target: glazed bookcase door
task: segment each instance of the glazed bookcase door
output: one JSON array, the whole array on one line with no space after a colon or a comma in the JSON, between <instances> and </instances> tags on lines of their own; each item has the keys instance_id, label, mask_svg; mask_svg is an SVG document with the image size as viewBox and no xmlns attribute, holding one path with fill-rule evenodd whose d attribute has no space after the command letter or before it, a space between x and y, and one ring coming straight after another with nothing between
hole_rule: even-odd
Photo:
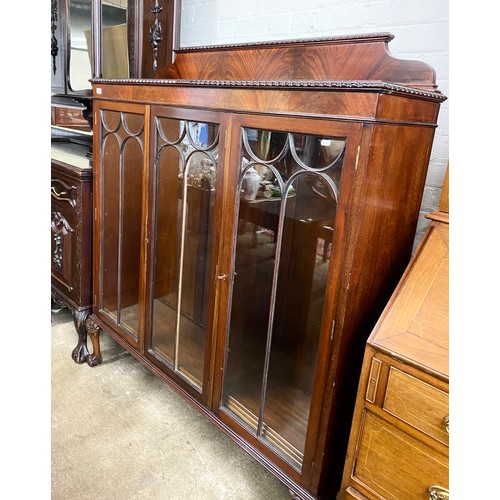
<instances>
[{"instance_id":1,"label":"glazed bookcase door","mask_svg":"<svg viewBox=\"0 0 500 500\"><path fill-rule=\"evenodd\" d=\"M226 318L226 333L223 339L223 373L219 397L221 417L231 426L244 429L261 449L298 478L308 469L314 455L321 408L313 402L321 400L327 365L327 354L331 341L335 291L339 273L340 252L343 247L343 219L351 196L342 197L342 192L350 193L361 129L359 125L269 117L242 117L234 121L232 137L240 146L232 160L237 166L233 179L235 207L230 226L233 232L232 252L225 261L228 270L228 309L220 316Z\"/></svg>"},{"instance_id":2,"label":"glazed bookcase door","mask_svg":"<svg viewBox=\"0 0 500 500\"><path fill-rule=\"evenodd\" d=\"M106 103L100 106L97 113L99 149L97 167L97 183L98 209L101 215L96 229L99 233L97 254L98 264L97 304L100 317L114 327L124 338L137 347L143 320L143 302L141 298L141 276L143 253L142 213L145 202L142 189L145 164L146 129L145 107L136 105Z\"/></svg>"},{"instance_id":3,"label":"glazed bookcase door","mask_svg":"<svg viewBox=\"0 0 500 500\"><path fill-rule=\"evenodd\" d=\"M152 236L149 305L149 325L146 346L147 355L159 366L182 383L196 397L206 399L214 303L214 273L218 236L217 202L221 184L219 159L221 152L219 113L185 111L162 107L153 107L151 114L151 162L153 166L149 186L152 202L151 232Z\"/></svg>"}]
</instances>

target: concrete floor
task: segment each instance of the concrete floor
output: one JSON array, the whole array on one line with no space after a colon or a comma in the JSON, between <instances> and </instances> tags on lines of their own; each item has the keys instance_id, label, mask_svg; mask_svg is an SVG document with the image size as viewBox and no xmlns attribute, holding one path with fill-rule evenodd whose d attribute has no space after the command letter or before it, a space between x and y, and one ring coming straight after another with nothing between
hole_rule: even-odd
<instances>
[{"instance_id":1,"label":"concrete floor","mask_svg":"<svg viewBox=\"0 0 500 500\"><path fill-rule=\"evenodd\" d=\"M69 311L63 310L52 314L52 378L51 382L52 412L51 438L52 442L52 500L75 500L93 498L99 500L157 499L232 500L291 500L288 489L231 440L164 383L152 374L105 333L101 334L102 364L94 368L74 363L70 354L77 342L77 336Z\"/></svg>"}]
</instances>

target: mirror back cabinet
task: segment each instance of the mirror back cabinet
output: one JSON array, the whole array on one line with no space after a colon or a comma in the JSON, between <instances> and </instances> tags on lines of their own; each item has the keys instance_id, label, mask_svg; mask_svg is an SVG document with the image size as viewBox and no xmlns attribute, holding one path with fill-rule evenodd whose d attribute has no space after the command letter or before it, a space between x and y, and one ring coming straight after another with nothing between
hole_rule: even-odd
<instances>
[{"instance_id":1,"label":"mirror back cabinet","mask_svg":"<svg viewBox=\"0 0 500 500\"><path fill-rule=\"evenodd\" d=\"M384 33L341 38L180 50L161 79L94 79L94 213L93 311L88 328L93 340L103 328L148 368L159 376L289 487L297 498L334 498L339 488L364 347L370 332L409 261L442 94L436 89L434 70L422 62L398 60L390 56L387 46L393 35ZM100 352L93 352L94 365L100 361Z\"/></svg>"}]
</instances>

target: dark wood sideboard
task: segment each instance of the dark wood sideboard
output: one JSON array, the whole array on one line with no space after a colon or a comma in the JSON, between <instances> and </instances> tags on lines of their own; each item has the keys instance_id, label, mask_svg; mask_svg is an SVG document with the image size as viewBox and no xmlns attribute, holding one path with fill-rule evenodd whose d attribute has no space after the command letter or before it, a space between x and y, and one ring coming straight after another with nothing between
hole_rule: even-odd
<instances>
[{"instance_id":1,"label":"dark wood sideboard","mask_svg":"<svg viewBox=\"0 0 500 500\"><path fill-rule=\"evenodd\" d=\"M86 361L88 354L85 322L88 318L92 307L91 291L92 247L92 166L87 145L64 138L60 140L53 139L51 147L51 293L53 301L70 309L73 315L75 327L79 337L78 343L72 354L73 359L79 363Z\"/></svg>"},{"instance_id":2,"label":"dark wood sideboard","mask_svg":"<svg viewBox=\"0 0 500 500\"><path fill-rule=\"evenodd\" d=\"M423 62L399 60L391 56L387 47L393 35L383 33L346 37L176 50L174 63L161 72L158 79L93 79L94 147L93 304L87 326L95 351L89 355L90 365L102 361L97 339L102 329L175 390L283 482L297 499L334 498L339 490L365 342L409 262L442 95L436 87L434 70Z\"/></svg>"}]
</instances>

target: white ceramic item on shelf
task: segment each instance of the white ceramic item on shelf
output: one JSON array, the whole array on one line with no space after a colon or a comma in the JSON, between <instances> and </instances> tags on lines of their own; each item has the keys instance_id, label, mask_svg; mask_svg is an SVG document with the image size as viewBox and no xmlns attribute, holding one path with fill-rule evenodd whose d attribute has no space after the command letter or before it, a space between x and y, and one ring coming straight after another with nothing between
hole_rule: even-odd
<instances>
[{"instance_id":1,"label":"white ceramic item on shelf","mask_svg":"<svg viewBox=\"0 0 500 500\"><path fill-rule=\"evenodd\" d=\"M261 177L252 165L246 172L242 184L242 197L247 200L255 200L257 196L260 186Z\"/></svg>"}]
</instances>

